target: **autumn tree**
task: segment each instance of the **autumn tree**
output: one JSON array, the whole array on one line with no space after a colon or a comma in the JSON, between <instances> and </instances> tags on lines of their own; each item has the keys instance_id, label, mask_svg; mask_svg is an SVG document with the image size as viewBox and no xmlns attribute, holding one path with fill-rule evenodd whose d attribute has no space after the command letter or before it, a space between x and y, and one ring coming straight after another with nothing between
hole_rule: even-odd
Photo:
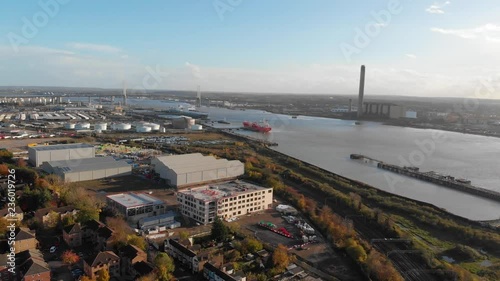
<instances>
[{"instance_id":1,"label":"autumn tree","mask_svg":"<svg viewBox=\"0 0 500 281\"><path fill-rule=\"evenodd\" d=\"M155 257L154 261L157 271L157 280L162 281L168 281L173 280L172 272L174 271L175 267L172 258L167 254L163 252L161 252Z\"/></svg>"},{"instance_id":2,"label":"autumn tree","mask_svg":"<svg viewBox=\"0 0 500 281\"><path fill-rule=\"evenodd\" d=\"M146 250L147 248L147 243L144 237L133 234L134 235L127 235L127 244L133 245L143 250Z\"/></svg>"},{"instance_id":3,"label":"autumn tree","mask_svg":"<svg viewBox=\"0 0 500 281\"><path fill-rule=\"evenodd\" d=\"M153 272L147 275L142 276L137 279L137 281L154 281L158 280L156 274Z\"/></svg>"},{"instance_id":4,"label":"autumn tree","mask_svg":"<svg viewBox=\"0 0 500 281\"><path fill-rule=\"evenodd\" d=\"M97 274L96 281L109 281L110 279L110 275L108 270L106 269L102 269L97 272Z\"/></svg>"},{"instance_id":5,"label":"autumn tree","mask_svg":"<svg viewBox=\"0 0 500 281\"><path fill-rule=\"evenodd\" d=\"M189 237L189 232L185 231L180 231L179 234L179 238L182 240L188 239Z\"/></svg>"},{"instance_id":6,"label":"autumn tree","mask_svg":"<svg viewBox=\"0 0 500 281\"><path fill-rule=\"evenodd\" d=\"M61 218L60 214L54 211L50 211L47 215L47 218L45 222L45 226L48 228L54 228L58 226L60 222L60 218Z\"/></svg>"},{"instance_id":7,"label":"autumn tree","mask_svg":"<svg viewBox=\"0 0 500 281\"><path fill-rule=\"evenodd\" d=\"M95 281L95 280L85 275L83 275L80 280L81 281Z\"/></svg>"},{"instance_id":8,"label":"autumn tree","mask_svg":"<svg viewBox=\"0 0 500 281\"><path fill-rule=\"evenodd\" d=\"M8 166L4 164L0 164L0 175L5 176L9 174L9 170Z\"/></svg>"},{"instance_id":9,"label":"autumn tree","mask_svg":"<svg viewBox=\"0 0 500 281\"><path fill-rule=\"evenodd\" d=\"M263 249L263 246L261 242L256 239L252 238L246 238L242 241L241 246L241 251L243 254L250 253L254 253Z\"/></svg>"},{"instance_id":10,"label":"autumn tree","mask_svg":"<svg viewBox=\"0 0 500 281\"><path fill-rule=\"evenodd\" d=\"M355 240L351 238L352 239L348 239L347 244L346 251L350 257L359 262L363 262L367 259L367 255L363 247L356 242Z\"/></svg>"},{"instance_id":11,"label":"autumn tree","mask_svg":"<svg viewBox=\"0 0 500 281\"><path fill-rule=\"evenodd\" d=\"M5 217L0 217L0 237L3 237L7 232L7 228L9 224L9 223Z\"/></svg>"},{"instance_id":12,"label":"autumn tree","mask_svg":"<svg viewBox=\"0 0 500 281\"><path fill-rule=\"evenodd\" d=\"M75 224L75 217L73 215L69 214L65 216L62 219L62 226L64 227Z\"/></svg>"},{"instance_id":13,"label":"autumn tree","mask_svg":"<svg viewBox=\"0 0 500 281\"><path fill-rule=\"evenodd\" d=\"M61 254L61 258L62 262L68 265L72 265L77 263L79 260L80 259L78 255L72 251L71 250L67 250Z\"/></svg>"},{"instance_id":14,"label":"autumn tree","mask_svg":"<svg viewBox=\"0 0 500 281\"><path fill-rule=\"evenodd\" d=\"M283 245L279 244L274 251L272 256L272 260L273 266L278 270L276 271L282 272L289 264L291 259L288 253L288 249Z\"/></svg>"}]
</instances>

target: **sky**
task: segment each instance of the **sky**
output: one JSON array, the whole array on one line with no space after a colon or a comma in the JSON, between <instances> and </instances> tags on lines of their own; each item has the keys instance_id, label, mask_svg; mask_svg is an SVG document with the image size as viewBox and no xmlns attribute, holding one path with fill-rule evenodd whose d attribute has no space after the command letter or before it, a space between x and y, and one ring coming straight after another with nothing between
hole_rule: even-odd
<instances>
[{"instance_id":1,"label":"sky","mask_svg":"<svg viewBox=\"0 0 500 281\"><path fill-rule=\"evenodd\" d=\"M497 0L472 1L468 0L433 1L417 0L156 0L133 1L113 0L48 0L28 1L4 0L0 20L0 86L47 86L121 88L125 80L128 89L141 89L196 90L198 84L203 91L329 94L355 95L358 89L360 65L367 65L365 95L393 95L410 96L500 98L500 7Z\"/></svg>"}]
</instances>

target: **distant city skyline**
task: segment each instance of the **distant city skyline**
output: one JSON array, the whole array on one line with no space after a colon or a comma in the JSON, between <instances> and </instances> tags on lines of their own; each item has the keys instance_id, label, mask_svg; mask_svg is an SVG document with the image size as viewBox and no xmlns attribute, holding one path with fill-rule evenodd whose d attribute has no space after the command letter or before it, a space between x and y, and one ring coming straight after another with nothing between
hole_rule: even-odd
<instances>
[{"instance_id":1,"label":"distant city skyline","mask_svg":"<svg viewBox=\"0 0 500 281\"><path fill-rule=\"evenodd\" d=\"M2 4L6 13L0 19L0 86L39 86L121 88L125 80L131 93L135 89L196 91L198 84L203 91L325 94L332 95L357 95L360 65L366 65L365 96L387 95L500 99L500 6L493 0L477 2L461 0L440 1L380 0L337 1L329 0L301 1L229 0L141 1L95 1L41 0L37 1L8 1Z\"/></svg>"}]
</instances>

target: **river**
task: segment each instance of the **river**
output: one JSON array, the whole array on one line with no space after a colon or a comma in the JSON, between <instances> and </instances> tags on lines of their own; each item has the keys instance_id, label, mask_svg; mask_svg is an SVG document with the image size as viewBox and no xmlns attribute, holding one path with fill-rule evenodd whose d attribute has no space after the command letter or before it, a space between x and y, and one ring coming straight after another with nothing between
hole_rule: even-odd
<instances>
[{"instance_id":1,"label":"river","mask_svg":"<svg viewBox=\"0 0 500 281\"><path fill-rule=\"evenodd\" d=\"M350 160L349 155L353 153L361 154L390 163L401 165L411 164L420 167L421 171L434 171L444 174L471 180L474 185L500 192L500 174L498 170L500 162L500 139L489 137L442 131L388 126L375 122L364 122L360 125L355 125L353 121L313 117L299 116L295 119L290 116L252 110L233 110L218 108L203 108L199 111L208 113L211 120L225 120L232 123L231 125L216 125L224 127L239 127L244 120L253 121L267 120L273 129L269 135L240 130L239 133L279 143L274 149L343 176L364 182L382 190L417 200L427 202L460 216L475 220L488 220L500 218L500 202L490 200L399 175L379 169L373 164Z\"/></svg>"}]
</instances>

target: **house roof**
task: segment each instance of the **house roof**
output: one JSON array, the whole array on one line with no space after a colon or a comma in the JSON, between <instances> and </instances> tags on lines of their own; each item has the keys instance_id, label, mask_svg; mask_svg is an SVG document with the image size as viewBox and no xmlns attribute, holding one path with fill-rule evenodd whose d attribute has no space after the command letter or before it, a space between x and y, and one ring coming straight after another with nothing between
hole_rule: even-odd
<instances>
[{"instance_id":1,"label":"house roof","mask_svg":"<svg viewBox=\"0 0 500 281\"><path fill-rule=\"evenodd\" d=\"M88 221L83 224L83 228L88 229L90 229L96 231L100 228L104 226L106 226L101 222L98 221L94 219L89 221Z\"/></svg>"},{"instance_id":2,"label":"house roof","mask_svg":"<svg viewBox=\"0 0 500 281\"><path fill-rule=\"evenodd\" d=\"M76 224L69 225L63 228L63 231L67 233L68 234L79 232L81 229L80 224L76 223Z\"/></svg>"},{"instance_id":3,"label":"house roof","mask_svg":"<svg viewBox=\"0 0 500 281\"><path fill-rule=\"evenodd\" d=\"M128 244L121 249L122 253L121 257L126 257L130 259L131 260L138 256L140 254L144 254L145 252L141 249L134 245L132 245Z\"/></svg>"},{"instance_id":4,"label":"house roof","mask_svg":"<svg viewBox=\"0 0 500 281\"><path fill-rule=\"evenodd\" d=\"M34 275L42 273L49 271L50 273L50 268L43 258L42 254L39 250L35 249L29 249L31 250L26 250L16 254L16 260L18 265L19 271L23 272L24 276Z\"/></svg>"},{"instance_id":5,"label":"house roof","mask_svg":"<svg viewBox=\"0 0 500 281\"><path fill-rule=\"evenodd\" d=\"M0 216L4 217L10 213L9 210L10 209L6 207L6 208L0 210ZM16 205L15 210L15 214L18 215L23 213L23 212L20 207Z\"/></svg>"},{"instance_id":6,"label":"house roof","mask_svg":"<svg viewBox=\"0 0 500 281\"><path fill-rule=\"evenodd\" d=\"M187 256L190 257L195 257L196 255L197 254L187 248L183 245L178 242L178 241L171 239L169 239L169 244L173 247L177 249Z\"/></svg>"},{"instance_id":7,"label":"house roof","mask_svg":"<svg viewBox=\"0 0 500 281\"><path fill-rule=\"evenodd\" d=\"M211 272L215 273L217 276L223 280L228 281L236 281L237 279L226 273L221 270L210 263L208 262L204 264L204 268L205 268Z\"/></svg>"},{"instance_id":8,"label":"house roof","mask_svg":"<svg viewBox=\"0 0 500 281\"><path fill-rule=\"evenodd\" d=\"M104 238L107 239L111 237L113 233L113 229L112 231L109 227L106 226L103 226L97 230L99 236Z\"/></svg>"},{"instance_id":9,"label":"house roof","mask_svg":"<svg viewBox=\"0 0 500 281\"><path fill-rule=\"evenodd\" d=\"M16 229L16 241L31 239L36 239L35 234L34 234L27 228L21 227Z\"/></svg>"},{"instance_id":10,"label":"house roof","mask_svg":"<svg viewBox=\"0 0 500 281\"><path fill-rule=\"evenodd\" d=\"M87 148L91 148L95 146L83 143L75 143L73 144L60 144L56 145L40 146L30 147L29 150L40 151L60 150L69 149Z\"/></svg>"},{"instance_id":11,"label":"house roof","mask_svg":"<svg viewBox=\"0 0 500 281\"><path fill-rule=\"evenodd\" d=\"M35 217L41 220L43 216L44 216L48 214L52 211L61 214L69 212L74 212L72 211L77 210L75 207L71 206L64 206L58 208L52 207L40 209L35 212Z\"/></svg>"},{"instance_id":12,"label":"house roof","mask_svg":"<svg viewBox=\"0 0 500 281\"><path fill-rule=\"evenodd\" d=\"M141 261L134 264L133 267L138 274L142 276L146 275L150 273L154 270L154 267L150 264L146 262L142 261Z\"/></svg>"},{"instance_id":13,"label":"house roof","mask_svg":"<svg viewBox=\"0 0 500 281\"><path fill-rule=\"evenodd\" d=\"M105 252L100 252L91 256L84 261L90 266L93 267L104 264L107 264L112 261L119 261L120 258L114 253L111 251L103 251Z\"/></svg>"}]
</instances>

